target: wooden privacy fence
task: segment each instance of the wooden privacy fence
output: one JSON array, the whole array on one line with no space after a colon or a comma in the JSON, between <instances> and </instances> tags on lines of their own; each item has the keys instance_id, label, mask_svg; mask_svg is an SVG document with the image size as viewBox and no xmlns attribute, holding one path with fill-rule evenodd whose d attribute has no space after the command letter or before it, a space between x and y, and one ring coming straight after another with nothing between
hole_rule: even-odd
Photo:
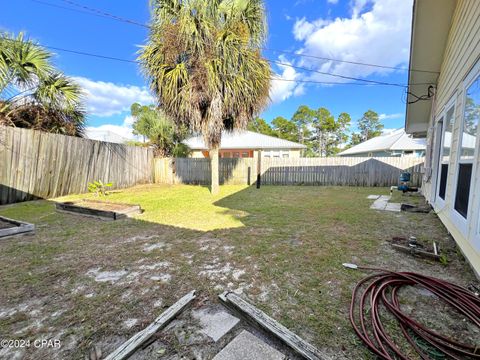
<instances>
[{"instance_id":1,"label":"wooden privacy fence","mask_svg":"<svg viewBox=\"0 0 480 360\"><path fill-rule=\"evenodd\" d=\"M88 183L97 180L114 183L114 188L124 188L140 183L149 183L153 181L153 153L151 149L79 138L24 129L0 126L0 205L39 198L50 198L69 194L86 192Z\"/></svg>"},{"instance_id":2,"label":"wooden privacy fence","mask_svg":"<svg viewBox=\"0 0 480 360\"><path fill-rule=\"evenodd\" d=\"M397 185L400 173L407 171L412 174L411 184L415 186L421 186L424 169L424 158L402 157L367 158L361 157L332 157L330 158L262 158L260 166L261 170L261 183L267 185L324 185L347 186L388 186ZM171 184L199 184L208 185L210 181L210 160L201 158L163 158L155 160L155 182ZM236 158L232 159L220 159L219 168L220 184L252 184L256 181L257 173L257 159L251 158Z\"/></svg>"}]
</instances>

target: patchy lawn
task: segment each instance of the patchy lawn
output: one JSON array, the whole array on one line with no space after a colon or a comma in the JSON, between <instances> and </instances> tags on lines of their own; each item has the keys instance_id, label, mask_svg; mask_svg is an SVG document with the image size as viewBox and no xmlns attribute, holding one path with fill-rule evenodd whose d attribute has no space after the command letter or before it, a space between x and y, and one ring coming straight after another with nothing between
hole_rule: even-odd
<instances>
[{"instance_id":1,"label":"patchy lawn","mask_svg":"<svg viewBox=\"0 0 480 360\"><path fill-rule=\"evenodd\" d=\"M235 290L301 336L335 358L364 359L373 358L354 335L348 319L348 308L353 285L367 273L345 270L341 265L344 261L396 270L409 270L439 277L465 286L475 281L474 276L435 214L377 212L368 208L373 201L365 199L368 194L389 194L389 188L322 187L261 187L224 186L220 195L212 198L206 187L145 185L113 193L106 198L110 201L140 204L146 212L132 219L110 222L56 212L52 201L37 201L1 207L0 214L37 224L36 235L0 240L0 279L2 287L0 294L0 338L36 339L53 338L62 340L61 351L27 349L16 353L21 358L82 359L92 346L100 346L107 354L120 342L146 326L166 307L194 288L212 300L225 289ZM420 242L438 241L449 262L447 266L395 252L385 240L399 236L415 235ZM14 353L0 349L0 358L11 359ZM410 296L409 303L413 307L425 297ZM73 200L91 195L67 197Z\"/></svg>"}]
</instances>

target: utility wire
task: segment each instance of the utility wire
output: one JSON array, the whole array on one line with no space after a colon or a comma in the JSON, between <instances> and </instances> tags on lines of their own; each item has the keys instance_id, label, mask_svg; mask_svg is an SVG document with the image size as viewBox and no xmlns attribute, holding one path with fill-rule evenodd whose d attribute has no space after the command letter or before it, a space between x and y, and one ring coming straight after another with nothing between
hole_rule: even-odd
<instances>
[{"instance_id":1,"label":"utility wire","mask_svg":"<svg viewBox=\"0 0 480 360\"><path fill-rule=\"evenodd\" d=\"M327 85L357 85L369 86L373 85L392 86L406 88L406 85L376 81L351 77L335 74L317 71L312 69L294 66L290 64L267 59L267 61L285 66L301 69L307 71L314 72L330 76L359 81L357 82L330 82L310 80L286 79L278 77L272 77L271 80L303 83L307 83ZM139 61L103 55L87 52L68 49L46 45L39 45L41 46L50 49L79 55L92 57L115 61L139 64ZM14 39L3 39L10 41L18 41Z\"/></svg>"},{"instance_id":2,"label":"utility wire","mask_svg":"<svg viewBox=\"0 0 480 360\"><path fill-rule=\"evenodd\" d=\"M395 86L404 88L408 86L406 85L395 83L382 82L378 81L359 78L347 76L339 74L331 73L303 67L294 65L279 61L266 59L270 62L278 65L292 67L290 68L299 69L305 71L313 72L318 73L324 75L336 77L344 79L364 82L372 84L380 85Z\"/></svg>"},{"instance_id":3,"label":"utility wire","mask_svg":"<svg viewBox=\"0 0 480 360\"><path fill-rule=\"evenodd\" d=\"M137 21L117 16L102 10L82 5L70 0L59 0L65 3L75 6L76 8L67 7L40 0L30 0L30 1L59 8L107 18L126 23L150 29L149 25L141 23ZM328 61L372 67L395 70L413 72L422 72L426 73L439 74L439 72L419 69L412 69L369 63L357 61L350 61L318 56L307 54L299 53L291 51L260 47L260 49L270 51L287 54L299 57L311 58L324 61Z\"/></svg>"},{"instance_id":4,"label":"utility wire","mask_svg":"<svg viewBox=\"0 0 480 360\"><path fill-rule=\"evenodd\" d=\"M383 65L352 61L342 60L325 57L318 56L290 51L261 47L261 49L274 52L280 53L287 54L299 57L311 58L320 60L344 63L373 67L411 72L422 72L426 73L439 74L439 72L434 71L414 69L410 69L402 67L398 67Z\"/></svg>"}]
</instances>

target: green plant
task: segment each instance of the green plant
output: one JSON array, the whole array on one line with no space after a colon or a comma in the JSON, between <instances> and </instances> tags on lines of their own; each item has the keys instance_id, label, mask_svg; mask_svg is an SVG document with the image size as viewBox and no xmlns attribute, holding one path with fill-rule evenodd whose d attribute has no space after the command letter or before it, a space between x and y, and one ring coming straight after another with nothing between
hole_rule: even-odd
<instances>
[{"instance_id":1,"label":"green plant","mask_svg":"<svg viewBox=\"0 0 480 360\"><path fill-rule=\"evenodd\" d=\"M245 129L250 121L268 105L272 73L269 64L263 57L259 48L266 39L266 18L263 0L151 0L152 8L152 17L149 37L146 45L141 49L139 58L144 73L148 79L150 87L166 116L170 118L179 126L186 125L190 131L202 134L211 158L211 175L212 193L219 193L218 152L221 139L222 130Z\"/></svg>"},{"instance_id":2,"label":"green plant","mask_svg":"<svg viewBox=\"0 0 480 360\"><path fill-rule=\"evenodd\" d=\"M84 133L85 115L83 104L84 93L78 84L72 79L63 74L53 66L51 59L53 54L35 42L26 38L22 32L16 36L0 31L0 125L27 128L81 137Z\"/></svg>"},{"instance_id":3,"label":"green plant","mask_svg":"<svg viewBox=\"0 0 480 360\"><path fill-rule=\"evenodd\" d=\"M104 183L100 180L98 180L90 183L88 183L88 191L92 193L96 196L100 196L100 195L104 197L108 195L107 188L113 187L113 183Z\"/></svg>"},{"instance_id":4,"label":"green plant","mask_svg":"<svg viewBox=\"0 0 480 360\"><path fill-rule=\"evenodd\" d=\"M449 261L447 255L445 253L441 253L439 258L439 262L443 265L448 265Z\"/></svg>"}]
</instances>

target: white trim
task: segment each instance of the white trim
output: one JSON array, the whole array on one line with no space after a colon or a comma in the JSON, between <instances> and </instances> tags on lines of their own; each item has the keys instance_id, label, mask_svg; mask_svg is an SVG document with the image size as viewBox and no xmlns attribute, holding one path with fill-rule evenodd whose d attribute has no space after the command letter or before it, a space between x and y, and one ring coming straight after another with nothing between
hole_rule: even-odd
<instances>
[{"instance_id":1,"label":"white trim","mask_svg":"<svg viewBox=\"0 0 480 360\"><path fill-rule=\"evenodd\" d=\"M431 179L431 187L432 191L430 191L430 203L435 204L437 197L437 186L439 178L439 173L441 161L440 158L442 151L443 129L444 122L435 121L432 133L434 137L434 142L432 152L432 162L431 166L432 170Z\"/></svg>"},{"instance_id":2,"label":"white trim","mask_svg":"<svg viewBox=\"0 0 480 360\"><path fill-rule=\"evenodd\" d=\"M449 159L447 164L450 171L450 166L452 166L452 145L453 131L455 124L455 113L457 110L457 92L455 91L451 98L445 105L437 117L438 118L437 123L442 119L442 131L441 144L440 144L438 160L436 185L434 189L435 195L434 207L437 212L444 210L446 206L446 201L448 197L449 180L448 171L445 187L445 199L442 199L439 195L439 191L441 172L441 168L444 163L443 160L443 153L445 138L445 134L447 127L447 113L453 108L452 136L451 137L450 142Z\"/></svg>"},{"instance_id":3,"label":"white trim","mask_svg":"<svg viewBox=\"0 0 480 360\"><path fill-rule=\"evenodd\" d=\"M467 216L469 227L468 239L470 239L472 246L476 251L480 252L480 194L476 194L476 199L470 203L475 189L480 188L480 182L479 173L480 169L478 165L480 149L480 120L479 122L477 132L477 136L473 161L472 172L472 177L470 186L469 205ZM464 108L466 104L467 89L478 79L480 81L480 59L477 59L476 63L472 68L466 77L463 83L464 85ZM463 136L463 130L464 120L463 122L464 110L462 116L462 131L459 136ZM459 155L460 157L460 150Z\"/></svg>"},{"instance_id":4,"label":"white trim","mask_svg":"<svg viewBox=\"0 0 480 360\"><path fill-rule=\"evenodd\" d=\"M473 159L469 160L461 160L461 154L463 143L463 132L465 124L464 117L465 113L467 89L478 79L480 79L480 60L470 71L463 82L462 87L462 96L463 100L461 116L459 118L460 123L458 129L457 150L454 171L454 175L453 192L451 208L451 217L454 224L463 235L468 238L469 232L469 227L476 221L472 221L472 209L474 205L471 200L473 196L473 191L476 184L476 180L475 176L477 169L477 164L480 135L479 136L480 121L478 122L474 154ZM460 164L472 164L472 169L468 201L467 216L463 217L455 208ZM473 243L477 243L476 239L475 232L473 238L472 236Z\"/></svg>"}]
</instances>

